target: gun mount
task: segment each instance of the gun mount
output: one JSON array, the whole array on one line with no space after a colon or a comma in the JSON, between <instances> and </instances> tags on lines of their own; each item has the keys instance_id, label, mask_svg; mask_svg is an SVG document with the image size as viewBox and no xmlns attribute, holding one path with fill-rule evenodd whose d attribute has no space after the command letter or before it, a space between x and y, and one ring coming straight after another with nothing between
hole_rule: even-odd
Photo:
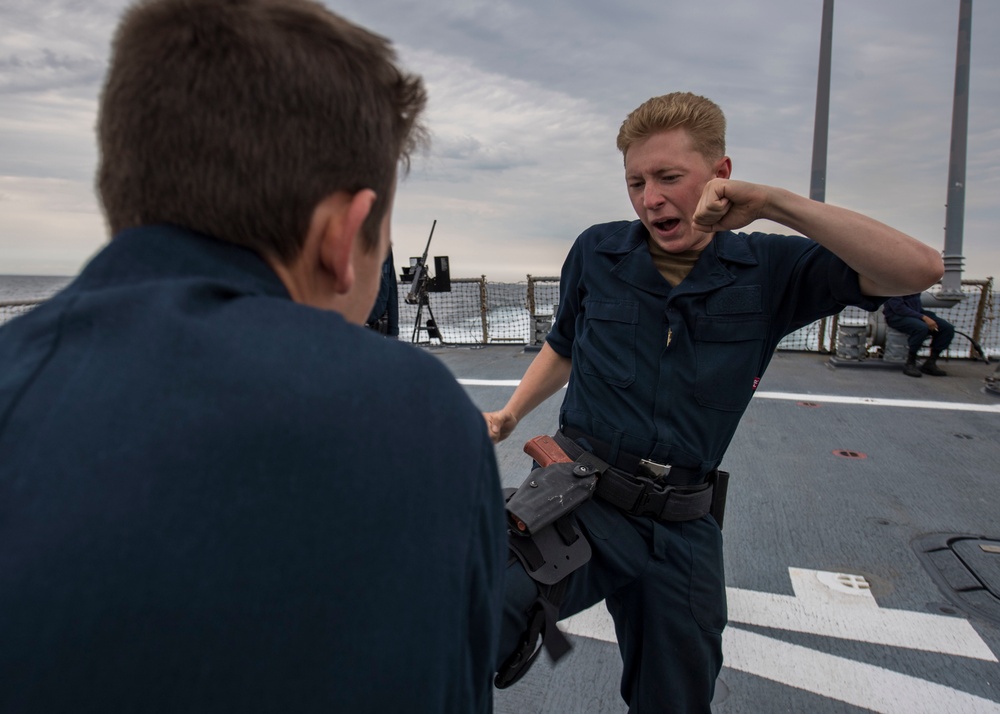
<instances>
[{"instance_id":1,"label":"gun mount","mask_svg":"<svg viewBox=\"0 0 1000 714\"><path fill-rule=\"evenodd\" d=\"M429 249L436 224L434 219L422 257L410 257L410 264L403 267L400 277L400 282L410 284L410 288L404 299L407 304L418 306L412 339L414 343L420 330L427 331L429 339L436 339L444 343L430 307L428 296L429 292L450 292L451 288L449 258L445 256L436 256L434 260L435 276L431 276L427 264ZM422 312L425 307L430 317L424 326L422 323Z\"/></svg>"}]
</instances>

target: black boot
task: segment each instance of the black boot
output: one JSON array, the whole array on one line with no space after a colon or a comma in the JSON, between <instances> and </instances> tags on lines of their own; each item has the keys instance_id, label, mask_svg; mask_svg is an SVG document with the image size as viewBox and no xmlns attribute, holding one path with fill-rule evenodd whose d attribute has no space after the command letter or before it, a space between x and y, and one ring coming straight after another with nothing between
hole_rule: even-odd
<instances>
[{"instance_id":1,"label":"black boot","mask_svg":"<svg viewBox=\"0 0 1000 714\"><path fill-rule=\"evenodd\" d=\"M917 355L914 353L910 353L907 358L906 362L903 369L904 374L911 377L922 377L921 370L916 367L916 359Z\"/></svg>"},{"instance_id":2,"label":"black boot","mask_svg":"<svg viewBox=\"0 0 1000 714\"><path fill-rule=\"evenodd\" d=\"M938 355L932 354L919 368L921 372L933 376L946 376L946 372L938 367L937 368L936 361Z\"/></svg>"}]
</instances>

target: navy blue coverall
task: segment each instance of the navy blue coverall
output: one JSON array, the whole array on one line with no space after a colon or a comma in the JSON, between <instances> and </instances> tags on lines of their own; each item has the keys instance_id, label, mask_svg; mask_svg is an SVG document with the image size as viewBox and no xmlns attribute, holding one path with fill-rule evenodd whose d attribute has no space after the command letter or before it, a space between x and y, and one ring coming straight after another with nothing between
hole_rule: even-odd
<instances>
[{"instance_id":1,"label":"navy blue coverall","mask_svg":"<svg viewBox=\"0 0 1000 714\"><path fill-rule=\"evenodd\" d=\"M380 325L380 321L384 320L384 334L393 337L399 337L399 320L398 287L392 250L390 249L389 253L382 266L380 286L376 299L366 323L369 328L378 329Z\"/></svg>"},{"instance_id":2,"label":"navy blue coverall","mask_svg":"<svg viewBox=\"0 0 1000 714\"><path fill-rule=\"evenodd\" d=\"M560 428L588 435L609 446L600 458L613 463L621 452L694 470L701 478L717 468L780 338L849 304L875 310L881 301L861 295L857 274L827 249L802 237L718 232L684 280L673 289L653 265L642 223L625 221L593 226L576 239L562 270L558 313L547 343L560 355L572 359L572 371L560 414ZM604 599L615 622L624 668L620 691L631 712L708 712L722 661L721 635L727 621L721 530L710 515L688 522L667 522L631 516L595 496L577 511L578 521L594 552L589 563L571 575L559 617L568 617ZM524 613L537 594L520 564L510 567L501 652L513 650L515 633L524 629ZM589 450L594 448L584 437L578 443Z\"/></svg>"},{"instance_id":3,"label":"navy blue coverall","mask_svg":"<svg viewBox=\"0 0 1000 714\"><path fill-rule=\"evenodd\" d=\"M490 680L498 634L505 546L503 506L494 452L481 415L442 363L425 353L346 322L339 314L294 303L273 269L250 250L162 225L128 231L116 237L63 293L0 328L0 711L13 712L486 712L493 710Z\"/></svg>"},{"instance_id":4,"label":"navy blue coverall","mask_svg":"<svg viewBox=\"0 0 1000 714\"><path fill-rule=\"evenodd\" d=\"M954 336L954 326L933 312L922 307L921 294L889 298L883 306L883 312L887 325L908 335L909 354L915 357L928 337L932 338L930 347L931 357L936 358L948 348ZM922 318L925 315L933 319L938 324L938 328L934 333Z\"/></svg>"}]
</instances>

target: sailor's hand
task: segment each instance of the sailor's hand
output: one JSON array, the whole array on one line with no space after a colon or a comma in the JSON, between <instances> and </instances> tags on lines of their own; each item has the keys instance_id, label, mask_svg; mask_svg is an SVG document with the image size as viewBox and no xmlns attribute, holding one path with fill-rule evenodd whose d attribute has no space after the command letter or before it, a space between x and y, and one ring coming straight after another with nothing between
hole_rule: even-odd
<instances>
[{"instance_id":1,"label":"sailor's hand","mask_svg":"<svg viewBox=\"0 0 1000 714\"><path fill-rule=\"evenodd\" d=\"M719 231L739 229L760 218L767 204L767 187L747 182L718 178L714 178L705 185L701 198L693 216L694 227L698 230L713 233Z\"/></svg>"},{"instance_id":2,"label":"sailor's hand","mask_svg":"<svg viewBox=\"0 0 1000 714\"><path fill-rule=\"evenodd\" d=\"M927 325L931 331L935 332L938 331L938 326L935 320L927 315L923 315L922 319Z\"/></svg>"},{"instance_id":3,"label":"sailor's hand","mask_svg":"<svg viewBox=\"0 0 1000 714\"><path fill-rule=\"evenodd\" d=\"M517 420L513 415L508 412L502 410L494 412L484 412L483 415L486 422L489 435L494 444L501 442L513 432L517 424Z\"/></svg>"}]
</instances>

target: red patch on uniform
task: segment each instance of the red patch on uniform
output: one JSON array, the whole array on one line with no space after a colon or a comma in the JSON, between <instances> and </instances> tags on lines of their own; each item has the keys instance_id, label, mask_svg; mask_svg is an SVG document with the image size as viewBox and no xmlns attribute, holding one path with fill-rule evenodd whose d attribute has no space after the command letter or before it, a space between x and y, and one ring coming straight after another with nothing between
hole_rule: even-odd
<instances>
[{"instance_id":1,"label":"red patch on uniform","mask_svg":"<svg viewBox=\"0 0 1000 714\"><path fill-rule=\"evenodd\" d=\"M760 377L756 377L753 382L753 386L752 389L754 392L757 388L759 384L761 378Z\"/></svg>"}]
</instances>

